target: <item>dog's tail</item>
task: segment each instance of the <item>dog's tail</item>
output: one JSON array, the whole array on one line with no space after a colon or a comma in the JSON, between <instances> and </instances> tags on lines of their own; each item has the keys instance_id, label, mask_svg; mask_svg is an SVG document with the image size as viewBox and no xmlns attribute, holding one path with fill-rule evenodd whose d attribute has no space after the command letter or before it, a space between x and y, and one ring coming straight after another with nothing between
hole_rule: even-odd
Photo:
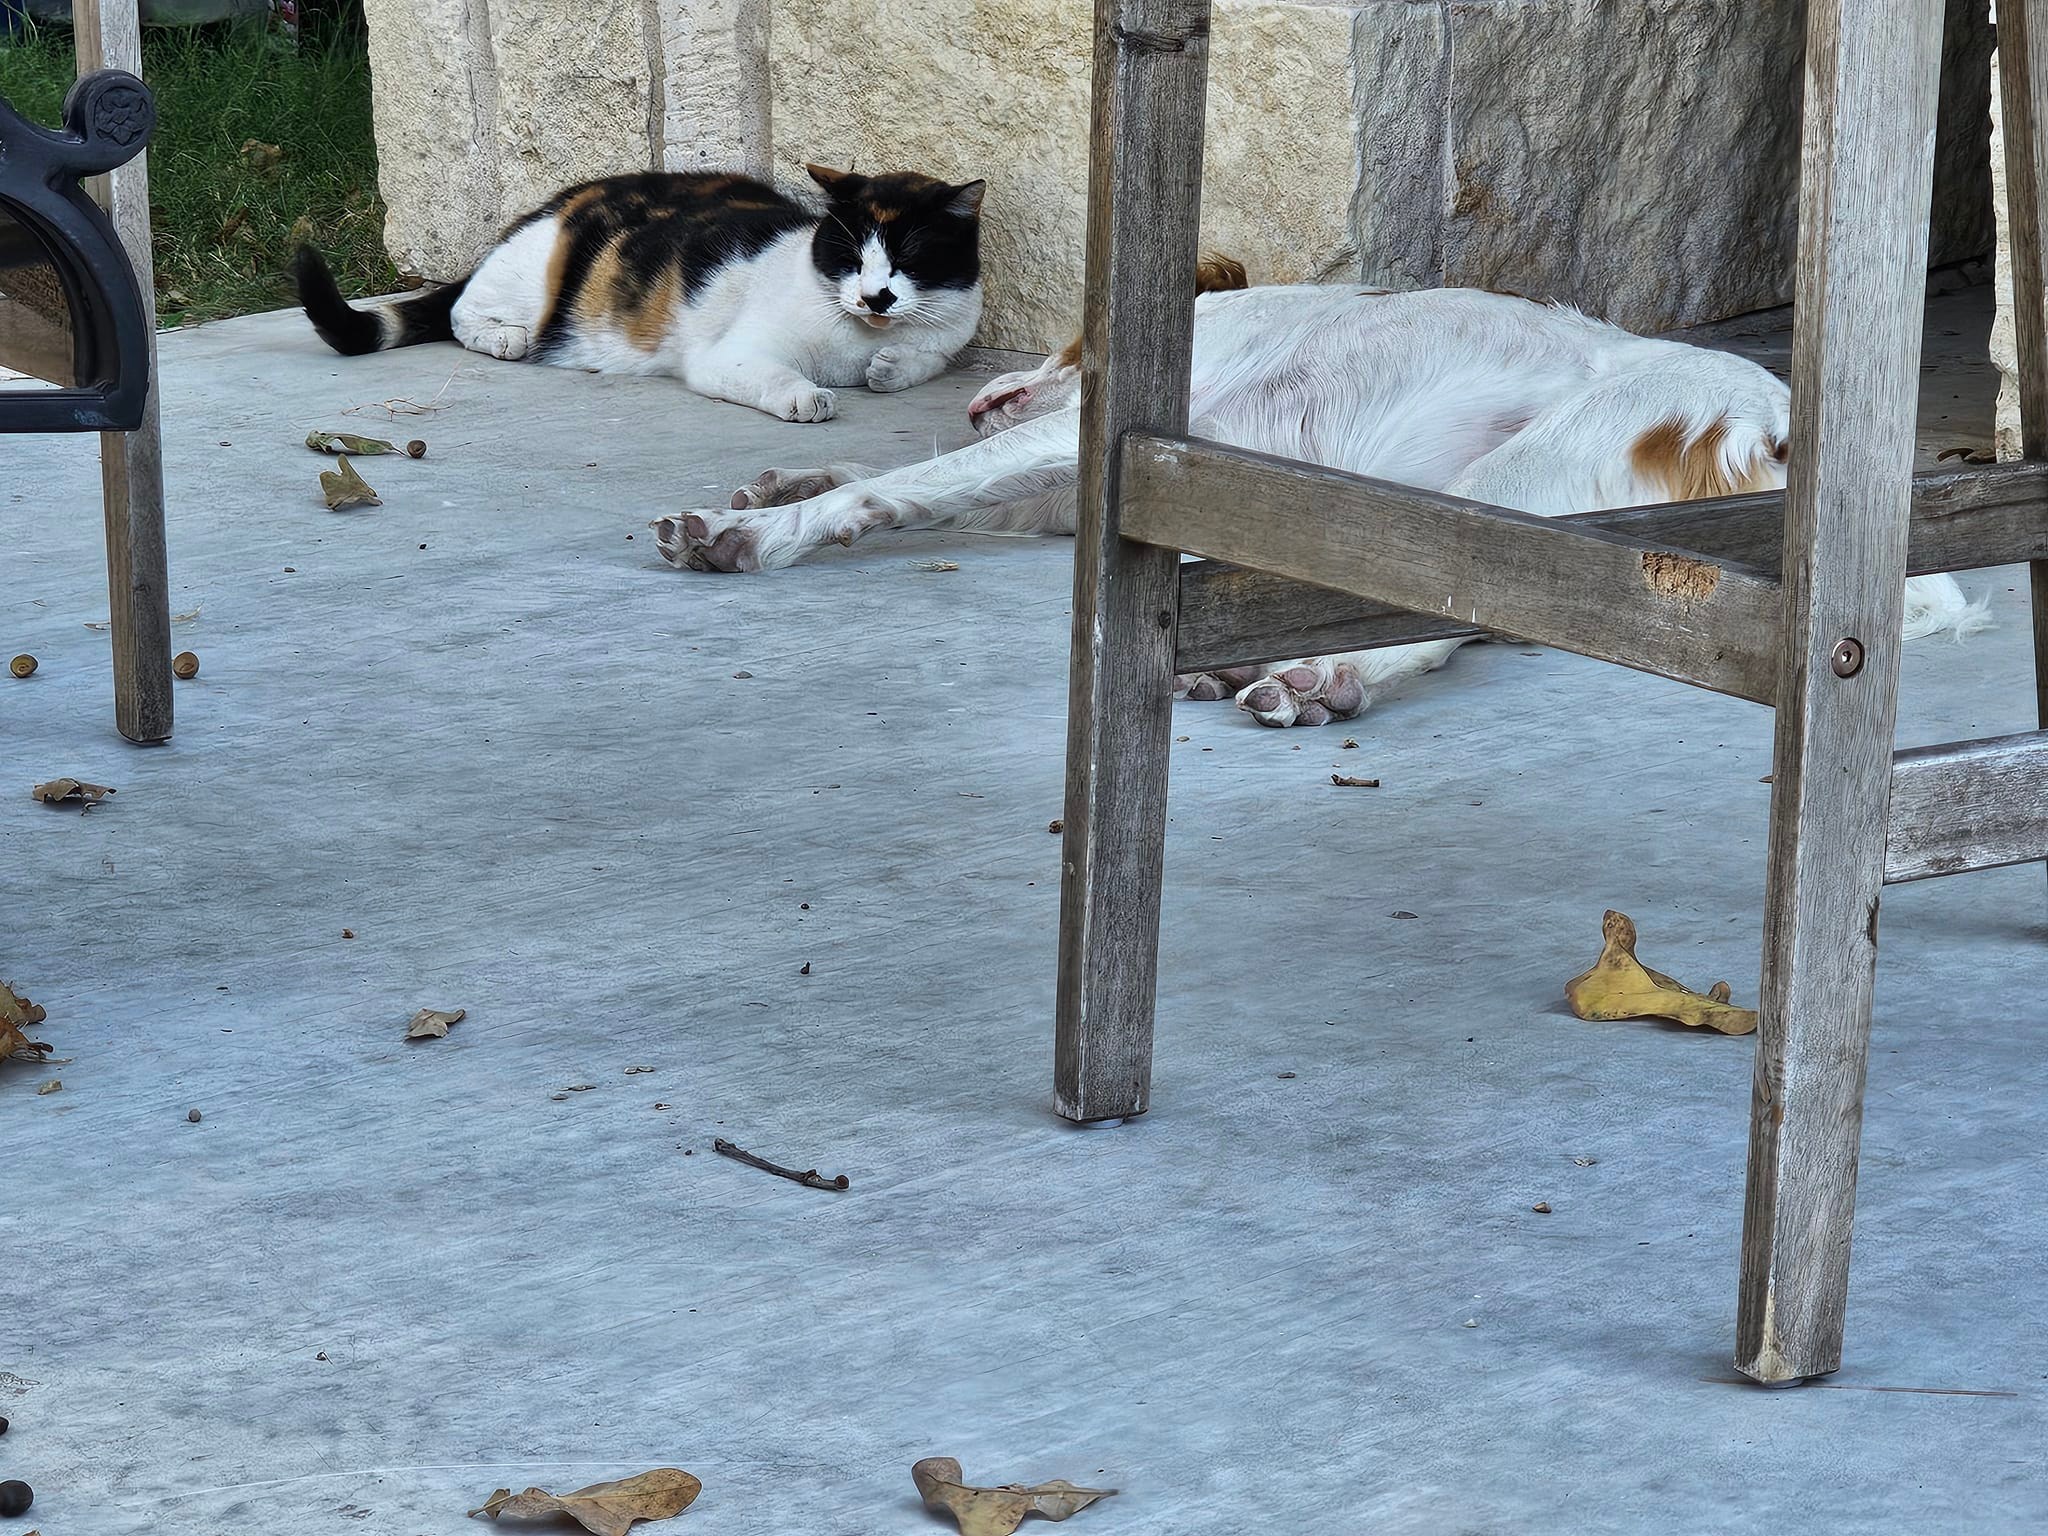
<instances>
[{"instance_id":1,"label":"dog's tail","mask_svg":"<svg viewBox=\"0 0 2048 1536\"><path fill-rule=\"evenodd\" d=\"M343 297L324 258L311 247L301 247L292 266L299 299L317 334L338 353L351 356L433 341L453 340L452 309L468 283L468 278L387 304L358 310Z\"/></svg>"}]
</instances>

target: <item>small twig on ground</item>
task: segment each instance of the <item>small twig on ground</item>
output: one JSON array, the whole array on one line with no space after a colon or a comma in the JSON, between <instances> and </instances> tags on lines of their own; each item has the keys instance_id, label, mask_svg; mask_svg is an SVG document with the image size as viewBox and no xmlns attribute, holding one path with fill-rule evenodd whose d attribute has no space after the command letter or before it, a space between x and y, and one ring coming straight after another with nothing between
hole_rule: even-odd
<instances>
[{"instance_id":1,"label":"small twig on ground","mask_svg":"<svg viewBox=\"0 0 2048 1536\"><path fill-rule=\"evenodd\" d=\"M844 1174L832 1179L822 1175L815 1169L799 1171L773 1163L744 1150L721 1138L714 1138L714 1150L719 1154L774 1175L814 1188L831 1191L844 1191L850 1187L850 1182Z\"/></svg>"},{"instance_id":2,"label":"small twig on ground","mask_svg":"<svg viewBox=\"0 0 2048 1536\"><path fill-rule=\"evenodd\" d=\"M426 415L444 408L441 402L457 376L466 370L458 365L431 400L423 404L405 397L363 403L343 410L340 415L352 416L381 410L393 422L401 415Z\"/></svg>"}]
</instances>

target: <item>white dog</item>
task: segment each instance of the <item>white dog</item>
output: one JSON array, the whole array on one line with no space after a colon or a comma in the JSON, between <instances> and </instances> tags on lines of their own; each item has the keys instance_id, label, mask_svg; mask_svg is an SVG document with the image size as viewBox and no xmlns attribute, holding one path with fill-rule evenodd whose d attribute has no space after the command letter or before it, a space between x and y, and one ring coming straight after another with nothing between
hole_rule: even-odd
<instances>
[{"instance_id":1,"label":"white dog","mask_svg":"<svg viewBox=\"0 0 2048 1536\"><path fill-rule=\"evenodd\" d=\"M1790 391L1764 368L1728 353L1634 335L1566 308L1468 288L1391 293L1353 285L1245 287L1241 267L1213 259L1204 263L1194 334L1190 435L1548 516L1779 488L1785 484ZM982 440L947 455L879 475L845 464L800 474L771 469L733 495L731 508L674 514L653 523L664 558L699 570L762 571L786 566L826 542L846 544L873 530L935 527L1072 534L1076 519L1080 375L1078 342L1029 371L995 378L968 407ZM1265 725L1317 724L1358 714L1395 682L1441 666L1462 641L1448 640L1304 660L1268 673L1256 668L1182 680L1193 698L1235 697ZM1985 621L1951 577L1937 574L1907 582L1905 635L1967 634Z\"/></svg>"}]
</instances>

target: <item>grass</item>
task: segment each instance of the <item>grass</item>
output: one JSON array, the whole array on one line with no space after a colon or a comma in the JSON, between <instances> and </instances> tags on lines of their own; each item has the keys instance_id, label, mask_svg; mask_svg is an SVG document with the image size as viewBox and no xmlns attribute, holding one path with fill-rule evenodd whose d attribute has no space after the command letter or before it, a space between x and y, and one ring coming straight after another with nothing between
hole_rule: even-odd
<instances>
[{"instance_id":1,"label":"grass","mask_svg":"<svg viewBox=\"0 0 2048 1536\"><path fill-rule=\"evenodd\" d=\"M384 208L378 196L365 38L358 17L310 18L298 48L258 24L146 33L143 74L156 95L160 122L149 153L158 314L166 325L268 310L292 301L286 266L296 245L310 241L328 255L346 292L389 292L401 284L382 246ZM45 28L0 45L0 94L34 120L55 124L76 70L69 30Z\"/></svg>"}]
</instances>

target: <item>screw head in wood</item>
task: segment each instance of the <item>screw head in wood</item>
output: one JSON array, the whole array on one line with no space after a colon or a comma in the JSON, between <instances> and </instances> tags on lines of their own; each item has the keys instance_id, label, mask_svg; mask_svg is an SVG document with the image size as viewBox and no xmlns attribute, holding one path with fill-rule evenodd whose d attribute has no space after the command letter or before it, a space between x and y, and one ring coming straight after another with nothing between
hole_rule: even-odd
<instances>
[{"instance_id":1,"label":"screw head in wood","mask_svg":"<svg viewBox=\"0 0 2048 1536\"><path fill-rule=\"evenodd\" d=\"M1845 637L1836 642L1830 653L1830 665L1837 677L1848 678L1858 673L1863 665L1865 653L1861 642L1853 638Z\"/></svg>"}]
</instances>

